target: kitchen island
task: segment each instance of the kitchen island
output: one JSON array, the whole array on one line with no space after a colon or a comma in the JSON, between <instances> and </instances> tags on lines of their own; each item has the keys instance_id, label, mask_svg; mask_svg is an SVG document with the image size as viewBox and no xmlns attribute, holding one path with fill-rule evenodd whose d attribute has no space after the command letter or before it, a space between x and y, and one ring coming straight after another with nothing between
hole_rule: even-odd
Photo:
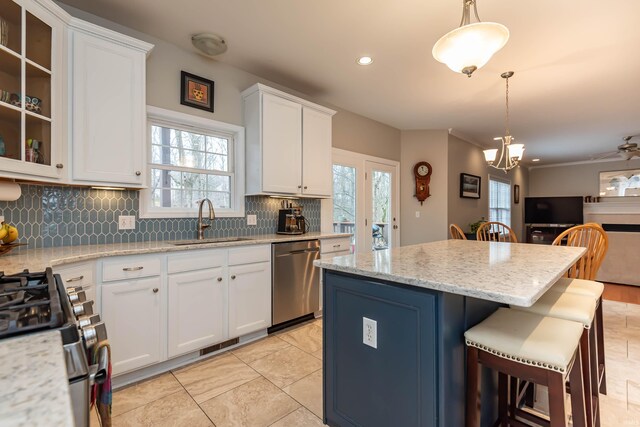
<instances>
[{"instance_id":1,"label":"kitchen island","mask_svg":"<svg viewBox=\"0 0 640 427\"><path fill-rule=\"evenodd\" d=\"M324 326L324 422L331 426L434 426L447 427L464 425L465 365L463 332L487 317L501 305L508 304L530 306L553 285L584 252L584 248L453 240L449 240L316 261L314 265L323 268ZM483 398L495 396L493 378L488 372L483 372ZM493 421L491 411L483 410L482 426L491 425ZM483 401L484 408L494 405L493 399Z\"/></svg>"}]
</instances>

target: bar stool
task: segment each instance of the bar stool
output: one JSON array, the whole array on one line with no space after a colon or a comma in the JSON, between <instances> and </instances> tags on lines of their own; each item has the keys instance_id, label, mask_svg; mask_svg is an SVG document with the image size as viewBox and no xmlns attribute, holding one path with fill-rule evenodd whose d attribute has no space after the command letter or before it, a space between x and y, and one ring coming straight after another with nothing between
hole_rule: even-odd
<instances>
[{"instance_id":1,"label":"bar stool","mask_svg":"<svg viewBox=\"0 0 640 427\"><path fill-rule=\"evenodd\" d=\"M514 310L581 323L584 329L580 338L580 351L582 362L582 374L584 382L583 386L586 398L586 406L587 426L600 426L598 388L598 363L594 322L598 299L592 295L563 292L548 291L531 307L510 306Z\"/></svg>"},{"instance_id":2,"label":"bar stool","mask_svg":"<svg viewBox=\"0 0 640 427\"><path fill-rule=\"evenodd\" d=\"M499 426L524 426L529 425L515 419L514 401L509 402L508 383L509 377L524 379L549 388L550 421L546 420L531 414L527 417L528 421L552 427L563 427L567 425L565 407L565 384L568 378L571 389L571 407L574 427L586 426L585 396L583 386L581 353L578 349L584 327L581 323L504 308L499 308L496 312L480 323L465 332L465 340L467 347L466 427L477 427L478 419L477 409L479 404L478 385L479 363L499 372Z\"/></svg>"},{"instance_id":3,"label":"bar stool","mask_svg":"<svg viewBox=\"0 0 640 427\"><path fill-rule=\"evenodd\" d=\"M551 289L558 292L583 293L588 290L598 295L595 324L598 362L598 386L600 393L606 394L606 363L604 343L603 311L602 296L604 286L597 282L593 282L608 250L608 235L598 223L588 223L581 225L575 226L559 234L552 244L558 246L578 246L587 248L585 255L578 260L567 272L567 277L560 280ZM574 279L585 279L578 281Z\"/></svg>"}]
</instances>

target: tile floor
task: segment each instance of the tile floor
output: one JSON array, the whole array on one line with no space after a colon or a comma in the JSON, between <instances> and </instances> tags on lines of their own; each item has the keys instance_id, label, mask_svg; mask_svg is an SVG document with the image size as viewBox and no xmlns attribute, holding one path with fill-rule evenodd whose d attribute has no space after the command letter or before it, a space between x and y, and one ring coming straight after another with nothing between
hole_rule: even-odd
<instances>
[{"instance_id":1,"label":"tile floor","mask_svg":"<svg viewBox=\"0 0 640 427\"><path fill-rule=\"evenodd\" d=\"M113 426L179 426L308 427L321 426L322 406L322 329L320 320L316 320L247 345L162 375L114 393L113 412ZM605 333L608 375L608 395L601 398L602 427L640 426L640 305L604 300Z\"/></svg>"}]
</instances>

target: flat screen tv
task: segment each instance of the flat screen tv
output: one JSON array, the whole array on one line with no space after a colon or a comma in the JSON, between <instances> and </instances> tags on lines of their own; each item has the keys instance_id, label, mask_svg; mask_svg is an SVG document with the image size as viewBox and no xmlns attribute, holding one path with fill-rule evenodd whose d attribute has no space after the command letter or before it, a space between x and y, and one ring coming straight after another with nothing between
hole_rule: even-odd
<instances>
[{"instance_id":1,"label":"flat screen tv","mask_svg":"<svg viewBox=\"0 0 640 427\"><path fill-rule=\"evenodd\" d=\"M525 223L530 224L583 224L583 199L580 195L573 197L525 197Z\"/></svg>"}]
</instances>

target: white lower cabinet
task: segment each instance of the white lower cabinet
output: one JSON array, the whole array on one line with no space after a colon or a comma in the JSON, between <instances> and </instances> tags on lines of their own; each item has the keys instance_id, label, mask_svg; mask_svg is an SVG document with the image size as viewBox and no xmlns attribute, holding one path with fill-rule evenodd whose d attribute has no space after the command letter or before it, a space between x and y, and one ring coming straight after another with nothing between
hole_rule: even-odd
<instances>
[{"instance_id":1,"label":"white lower cabinet","mask_svg":"<svg viewBox=\"0 0 640 427\"><path fill-rule=\"evenodd\" d=\"M229 267L229 338L241 336L261 329L265 329L271 325L271 262L261 262Z\"/></svg>"},{"instance_id":2,"label":"white lower cabinet","mask_svg":"<svg viewBox=\"0 0 640 427\"><path fill-rule=\"evenodd\" d=\"M162 339L163 330L161 304L162 294L162 282L160 277L148 278L103 284L101 289L102 301L102 318L107 326L108 333L112 354L112 367L114 376L161 361L162 355Z\"/></svg>"},{"instance_id":3,"label":"white lower cabinet","mask_svg":"<svg viewBox=\"0 0 640 427\"><path fill-rule=\"evenodd\" d=\"M227 284L225 268L219 267L203 270L169 275L168 284L168 356L173 357L200 349L216 343L224 341L227 337L226 328L226 295Z\"/></svg>"}]
</instances>

